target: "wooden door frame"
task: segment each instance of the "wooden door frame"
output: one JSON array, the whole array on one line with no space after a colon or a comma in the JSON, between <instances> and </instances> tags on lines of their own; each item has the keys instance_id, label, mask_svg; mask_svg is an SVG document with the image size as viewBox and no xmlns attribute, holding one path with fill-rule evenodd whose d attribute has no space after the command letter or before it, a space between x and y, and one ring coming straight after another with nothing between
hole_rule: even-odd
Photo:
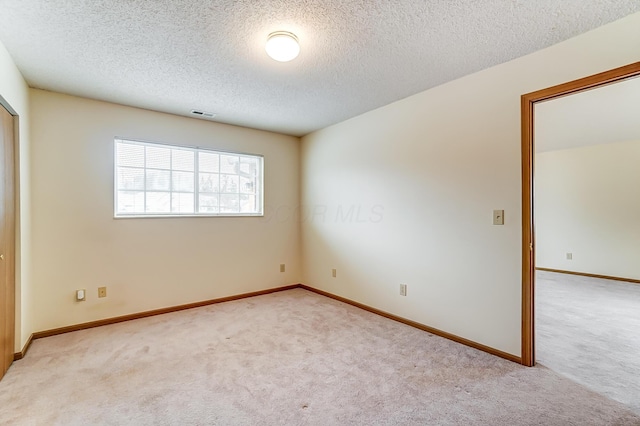
<instances>
[{"instance_id":1,"label":"wooden door frame","mask_svg":"<svg viewBox=\"0 0 640 426\"><path fill-rule=\"evenodd\" d=\"M521 354L522 364L526 366L533 366L535 362L535 354L534 329L535 325L534 306L535 272L535 243L533 210L534 148L534 107L535 103L553 99L617 82L626 79L640 76L640 61L622 67L523 95L521 99L521 110L522 140L521 150L522 168L522 343Z\"/></svg>"},{"instance_id":2,"label":"wooden door frame","mask_svg":"<svg viewBox=\"0 0 640 426\"><path fill-rule=\"evenodd\" d=\"M0 95L0 107L12 118L3 124L10 124L10 130L3 128L4 136L10 136L4 139L3 145L0 149L4 150L3 157L2 184L4 188L4 197L1 201L4 206L3 211L5 223L6 239L3 254L5 258L1 260L5 265L4 279L6 279L7 288L5 306L2 307L3 315L8 314L4 327L3 334L7 332L9 346L2 351L2 369L0 373L0 379L9 367L14 359L16 336L16 298L17 292L15 276L16 265L17 231L17 169L19 124L18 117L14 109Z\"/></svg>"}]
</instances>

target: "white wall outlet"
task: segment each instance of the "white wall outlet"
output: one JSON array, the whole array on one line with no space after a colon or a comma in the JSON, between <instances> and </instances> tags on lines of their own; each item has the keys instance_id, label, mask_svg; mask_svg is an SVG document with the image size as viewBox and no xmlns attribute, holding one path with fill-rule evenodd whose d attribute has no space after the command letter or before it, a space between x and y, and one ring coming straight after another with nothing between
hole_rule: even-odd
<instances>
[{"instance_id":1,"label":"white wall outlet","mask_svg":"<svg viewBox=\"0 0 640 426\"><path fill-rule=\"evenodd\" d=\"M400 295L403 296L407 296L407 285L405 284L400 284Z\"/></svg>"},{"instance_id":2,"label":"white wall outlet","mask_svg":"<svg viewBox=\"0 0 640 426\"><path fill-rule=\"evenodd\" d=\"M332 269L332 277L336 278L335 277L337 276L337 271L336 269Z\"/></svg>"},{"instance_id":3,"label":"white wall outlet","mask_svg":"<svg viewBox=\"0 0 640 426\"><path fill-rule=\"evenodd\" d=\"M85 301L86 299L86 290L84 289L78 289L80 290L76 290L76 301Z\"/></svg>"},{"instance_id":4,"label":"white wall outlet","mask_svg":"<svg viewBox=\"0 0 640 426\"><path fill-rule=\"evenodd\" d=\"M573 257L572 253L566 253L566 259L568 260L572 260L572 255Z\"/></svg>"},{"instance_id":5,"label":"white wall outlet","mask_svg":"<svg viewBox=\"0 0 640 426\"><path fill-rule=\"evenodd\" d=\"M280 270L281 274L283 272L285 272L285 264L280 264Z\"/></svg>"},{"instance_id":6,"label":"white wall outlet","mask_svg":"<svg viewBox=\"0 0 640 426\"><path fill-rule=\"evenodd\" d=\"M493 213L493 225L504 225L504 210L494 210Z\"/></svg>"}]
</instances>

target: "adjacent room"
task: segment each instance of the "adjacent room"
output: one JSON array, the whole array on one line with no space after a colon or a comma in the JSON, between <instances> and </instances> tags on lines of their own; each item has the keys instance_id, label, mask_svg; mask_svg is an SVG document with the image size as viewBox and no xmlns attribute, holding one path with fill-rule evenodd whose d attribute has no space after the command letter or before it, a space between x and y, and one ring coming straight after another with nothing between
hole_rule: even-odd
<instances>
[{"instance_id":1,"label":"adjacent room","mask_svg":"<svg viewBox=\"0 0 640 426\"><path fill-rule=\"evenodd\" d=\"M623 206L612 211L628 242L608 259L575 241L552 242L550 251L528 246L526 185L524 95L606 72L640 75L640 4L633 0L507 2L471 1L160 1L0 0L0 131L2 175L0 230L0 424L31 425L141 424L240 425L251 424L640 425L640 406L590 385L597 372L585 367L581 378L558 368L544 350L544 317L540 313L536 358L529 324L527 266L539 266L538 282L588 278L559 274L558 270L637 279L638 229L620 223L636 214ZM637 184L638 138L571 146L589 158L613 160L599 175ZM540 151L536 170L551 169L566 146ZM628 390L640 383L638 371L630 369ZM623 353L625 337L603 349ZM592 285L612 289L622 282L594 281ZM546 190L534 198L566 196ZM626 330L638 341L636 324ZM603 146L617 153L590 152ZM548 187L559 192L555 176ZM525 260L538 254L536 265Z\"/></svg>"},{"instance_id":2,"label":"adjacent room","mask_svg":"<svg viewBox=\"0 0 640 426\"><path fill-rule=\"evenodd\" d=\"M600 393L640 410L640 317L640 196L640 123L638 109L640 98L640 78L634 78L535 105L535 206L537 319L537 362L569 377Z\"/></svg>"}]
</instances>

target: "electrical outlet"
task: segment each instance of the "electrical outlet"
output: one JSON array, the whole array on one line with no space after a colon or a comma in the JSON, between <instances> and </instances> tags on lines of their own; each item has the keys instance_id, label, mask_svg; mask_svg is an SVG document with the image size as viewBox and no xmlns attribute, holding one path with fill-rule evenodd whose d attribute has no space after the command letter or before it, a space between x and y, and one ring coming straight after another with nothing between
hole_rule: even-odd
<instances>
[{"instance_id":1,"label":"electrical outlet","mask_svg":"<svg viewBox=\"0 0 640 426\"><path fill-rule=\"evenodd\" d=\"M103 298L107 296L107 288L105 287L99 287L98 290L98 296L99 298Z\"/></svg>"},{"instance_id":2,"label":"electrical outlet","mask_svg":"<svg viewBox=\"0 0 640 426\"><path fill-rule=\"evenodd\" d=\"M403 296L407 296L407 285L405 284L400 284L400 295Z\"/></svg>"},{"instance_id":3,"label":"electrical outlet","mask_svg":"<svg viewBox=\"0 0 640 426\"><path fill-rule=\"evenodd\" d=\"M76 290L76 301L86 301L86 290L84 289L78 289L80 290Z\"/></svg>"},{"instance_id":4,"label":"electrical outlet","mask_svg":"<svg viewBox=\"0 0 640 426\"><path fill-rule=\"evenodd\" d=\"M335 277L337 276L337 271L336 269L332 269L332 277L336 278Z\"/></svg>"},{"instance_id":5,"label":"electrical outlet","mask_svg":"<svg viewBox=\"0 0 640 426\"><path fill-rule=\"evenodd\" d=\"M568 260L572 260L572 253L566 253L566 259Z\"/></svg>"},{"instance_id":6,"label":"electrical outlet","mask_svg":"<svg viewBox=\"0 0 640 426\"><path fill-rule=\"evenodd\" d=\"M281 274L283 272L285 272L285 264L280 264L280 270Z\"/></svg>"}]
</instances>

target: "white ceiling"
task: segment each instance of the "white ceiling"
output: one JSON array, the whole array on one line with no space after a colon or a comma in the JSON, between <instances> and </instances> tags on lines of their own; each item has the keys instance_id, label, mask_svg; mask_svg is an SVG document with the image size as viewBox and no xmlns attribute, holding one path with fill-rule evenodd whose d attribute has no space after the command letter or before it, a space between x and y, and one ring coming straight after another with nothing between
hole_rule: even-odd
<instances>
[{"instance_id":1,"label":"white ceiling","mask_svg":"<svg viewBox=\"0 0 640 426\"><path fill-rule=\"evenodd\" d=\"M542 152L575 148L586 146L629 141L640 141L640 78L632 78L624 81L541 103L535 104L535 133L534 137L536 152Z\"/></svg>"},{"instance_id":2,"label":"white ceiling","mask_svg":"<svg viewBox=\"0 0 640 426\"><path fill-rule=\"evenodd\" d=\"M522 56L640 10L639 0L277 0L152 0L0 0L0 37L30 86L49 90L182 115L194 109L217 113L217 121L300 136L473 72ZM263 48L268 34L279 29L296 33L302 48L299 58L289 63L279 63L268 58Z\"/></svg>"}]
</instances>

